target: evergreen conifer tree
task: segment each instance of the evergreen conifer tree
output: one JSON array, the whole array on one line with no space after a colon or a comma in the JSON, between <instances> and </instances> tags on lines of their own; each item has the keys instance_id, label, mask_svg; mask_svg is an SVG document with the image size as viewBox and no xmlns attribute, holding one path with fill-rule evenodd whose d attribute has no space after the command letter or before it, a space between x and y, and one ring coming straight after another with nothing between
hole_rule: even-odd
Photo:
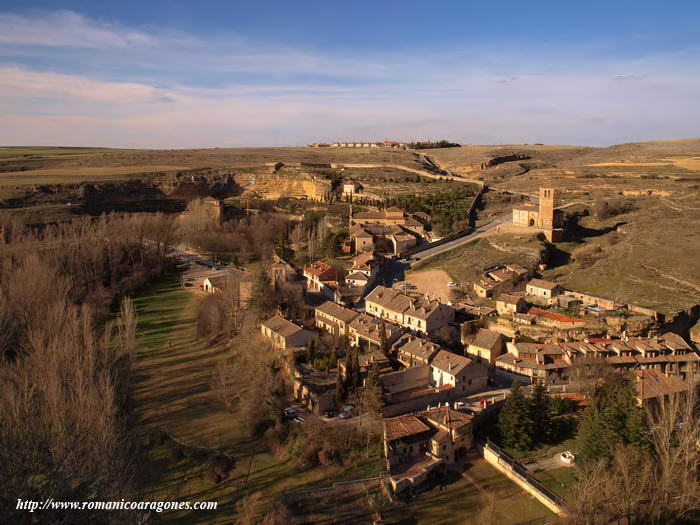
<instances>
[{"instance_id":1,"label":"evergreen conifer tree","mask_svg":"<svg viewBox=\"0 0 700 525\"><path fill-rule=\"evenodd\" d=\"M547 442L551 436L552 432L552 417L550 401L550 397L545 386L542 382L537 382L533 387L531 396L529 401L530 407L530 415L532 422L532 440L537 443Z\"/></svg>"},{"instance_id":2,"label":"evergreen conifer tree","mask_svg":"<svg viewBox=\"0 0 700 525\"><path fill-rule=\"evenodd\" d=\"M648 430L646 417L643 411L636 403L636 387L634 378L616 376L609 378L596 388L589 405L584 414L579 430L579 454L581 461L585 462L589 460L612 458L615 449L618 444L629 444L646 447Z\"/></svg>"},{"instance_id":3,"label":"evergreen conifer tree","mask_svg":"<svg viewBox=\"0 0 700 525\"><path fill-rule=\"evenodd\" d=\"M511 392L507 399L499 415L497 426L501 444L506 447L522 450L530 449L532 442L532 424L530 411L530 407L528 401L521 391L520 387L516 381L511 388Z\"/></svg>"}]
</instances>

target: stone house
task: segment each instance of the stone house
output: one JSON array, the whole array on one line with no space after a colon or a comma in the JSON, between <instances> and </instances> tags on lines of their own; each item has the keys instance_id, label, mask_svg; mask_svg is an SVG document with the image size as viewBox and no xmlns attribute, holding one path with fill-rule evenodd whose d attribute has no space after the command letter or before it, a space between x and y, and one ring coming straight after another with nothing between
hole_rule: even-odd
<instances>
[{"instance_id":1,"label":"stone house","mask_svg":"<svg viewBox=\"0 0 700 525\"><path fill-rule=\"evenodd\" d=\"M351 321L361 314L360 313L331 301L327 301L315 308L315 323L316 327L337 336L349 337L349 325Z\"/></svg>"},{"instance_id":2,"label":"stone house","mask_svg":"<svg viewBox=\"0 0 700 525\"><path fill-rule=\"evenodd\" d=\"M554 303L553 299L564 291L562 286L554 282L541 279L531 279L526 286L526 295L544 299L546 304L552 304Z\"/></svg>"},{"instance_id":3,"label":"stone house","mask_svg":"<svg viewBox=\"0 0 700 525\"><path fill-rule=\"evenodd\" d=\"M349 285L354 287L361 288L364 293L372 280L366 274L356 271L351 273L345 277L345 282Z\"/></svg>"},{"instance_id":4,"label":"stone house","mask_svg":"<svg viewBox=\"0 0 700 525\"><path fill-rule=\"evenodd\" d=\"M252 286L254 278L252 272L236 270L228 270L215 276L205 278L202 283L202 290L208 293L220 293L230 288L235 290L238 295L241 302L244 303L250 299L252 291Z\"/></svg>"},{"instance_id":5,"label":"stone house","mask_svg":"<svg viewBox=\"0 0 700 525\"><path fill-rule=\"evenodd\" d=\"M359 182L353 181L348 181L343 183L343 195L353 195L358 194L362 192L364 188Z\"/></svg>"},{"instance_id":6,"label":"stone house","mask_svg":"<svg viewBox=\"0 0 700 525\"><path fill-rule=\"evenodd\" d=\"M337 378L337 372L333 371L317 371L303 365L296 365L294 372L294 378L292 384L293 395L296 400L305 404L311 412L317 415L321 415L328 410L335 409L335 394Z\"/></svg>"},{"instance_id":7,"label":"stone house","mask_svg":"<svg viewBox=\"0 0 700 525\"><path fill-rule=\"evenodd\" d=\"M351 321L348 326L348 332L351 345L360 347L377 348L381 348L381 341L382 323L386 334L387 343L390 347L403 333L403 328L397 324L373 317L366 314L360 314Z\"/></svg>"},{"instance_id":8,"label":"stone house","mask_svg":"<svg viewBox=\"0 0 700 525\"><path fill-rule=\"evenodd\" d=\"M393 345L392 350L396 352L398 360L407 367L415 366L421 364L429 364L433 358L440 350L440 346L425 339L408 334L405 334Z\"/></svg>"},{"instance_id":9,"label":"stone house","mask_svg":"<svg viewBox=\"0 0 700 525\"><path fill-rule=\"evenodd\" d=\"M467 352L468 356L474 359L479 363L484 363L491 367L495 367L496 358L506 352L506 339L504 335L497 331L481 328L477 333L473 341L468 345Z\"/></svg>"},{"instance_id":10,"label":"stone house","mask_svg":"<svg viewBox=\"0 0 700 525\"><path fill-rule=\"evenodd\" d=\"M261 332L263 336L270 340L275 348L282 351L292 350L308 346L311 340L316 334L286 319L279 315L276 315L271 318L261 323Z\"/></svg>"},{"instance_id":11,"label":"stone house","mask_svg":"<svg viewBox=\"0 0 700 525\"><path fill-rule=\"evenodd\" d=\"M432 384L438 387L449 385L453 387L453 397L461 397L473 393L478 392L485 389L487 385L487 368L483 365L466 357L455 354L445 350L440 350L433 358L430 363L431 369L431 380Z\"/></svg>"},{"instance_id":12,"label":"stone house","mask_svg":"<svg viewBox=\"0 0 700 525\"><path fill-rule=\"evenodd\" d=\"M679 335L672 333L667 333L655 338L633 338L619 339L591 338L582 342L568 342L548 344L515 342L507 343L508 352L496 358L496 373L504 380L517 379L526 383L536 379L549 384L564 384L568 382L572 366L578 361L583 362L590 359L601 360L616 369L626 371L653 369L669 377L676 377L683 381L690 380L697 382L700 378L700 356Z\"/></svg>"},{"instance_id":13,"label":"stone house","mask_svg":"<svg viewBox=\"0 0 700 525\"><path fill-rule=\"evenodd\" d=\"M342 272L327 263L321 261L317 261L305 266L303 270L303 274L307 284L308 291L314 293L318 293L331 300L336 297L335 290L339 284L342 277Z\"/></svg>"},{"instance_id":14,"label":"stone house","mask_svg":"<svg viewBox=\"0 0 700 525\"><path fill-rule=\"evenodd\" d=\"M400 492L410 487L415 487L426 480L431 472L438 470L444 471L451 465L465 458L467 453L473 447L472 416L444 407L398 417L385 419L383 433L384 451L390 483L394 492Z\"/></svg>"},{"instance_id":15,"label":"stone house","mask_svg":"<svg viewBox=\"0 0 700 525\"><path fill-rule=\"evenodd\" d=\"M510 294L501 294L496 301L496 309L499 315L512 315L523 312L525 309L526 303L523 297Z\"/></svg>"},{"instance_id":16,"label":"stone house","mask_svg":"<svg viewBox=\"0 0 700 525\"><path fill-rule=\"evenodd\" d=\"M454 309L447 305L438 301L431 301L427 299L410 297L390 288L378 285L365 299L365 311L372 315L392 321L414 332L424 334L430 334L452 322L455 314Z\"/></svg>"}]
</instances>

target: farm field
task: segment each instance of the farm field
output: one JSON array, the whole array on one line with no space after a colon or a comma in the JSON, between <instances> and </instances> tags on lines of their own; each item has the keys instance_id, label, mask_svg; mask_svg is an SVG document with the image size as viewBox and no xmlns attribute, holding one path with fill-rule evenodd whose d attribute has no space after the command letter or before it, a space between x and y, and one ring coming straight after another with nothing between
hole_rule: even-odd
<instances>
[{"instance_id":1,"label":"farm field","mask_svg":"<svg viewBox=\"0 0 700 525\"><path fill-rule=\"evenodd\" d=\"M181 170L186 168L182 166L162 165L152 166L98 167L54 168L9 172L0 172L0 186L31 185L58 184L76 184L82 182L103 182L111 180L119 180L125 178L124 176L148 173Z\"/></svg>"}]
</instances>

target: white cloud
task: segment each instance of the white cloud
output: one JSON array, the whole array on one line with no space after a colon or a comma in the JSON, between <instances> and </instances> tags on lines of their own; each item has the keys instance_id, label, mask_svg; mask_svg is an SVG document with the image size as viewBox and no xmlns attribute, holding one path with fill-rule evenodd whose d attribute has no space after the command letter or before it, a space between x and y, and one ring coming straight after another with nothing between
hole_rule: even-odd
<instances>
[{"instance_id":1,"label":"white cloud","mask_svg":"<svg viewBox=\"0 0 700 525\"><path fill-rule=\"evenodd\" d=\"M414 139L447 138L471 143L543 142L600 144L647 138L677 138L700 135L700 108L695 100L700 89L697 55L691 52L632 60L581 58L591 54L559 49L550 56L528 57L526 51L471 50L363 53L343 55L243 41L235 36L205 40L160 29L147 32L88 19L73 12L61 11L30 16L0 14L0 64L0 112L3 116L0 144L45 144L164 147L304 144L309 141L341 139ZM52 63L52 70L42 70L36 64Z\"/></svg>"},{"instance_id":2,"label":"white cloud","mask_svg":"<svg viewBox=\"0 0 700 525\"><path fill-rule=\"evenodd\" d=\"M0 13L0 42L10 44L63 47L114 48L150 45L154 44L154 39L143 32L125 29L109 23L91 20L80 14L70 11L62 10L51 12L38 12L27 15Z\"/></svg>"}]
</instances>

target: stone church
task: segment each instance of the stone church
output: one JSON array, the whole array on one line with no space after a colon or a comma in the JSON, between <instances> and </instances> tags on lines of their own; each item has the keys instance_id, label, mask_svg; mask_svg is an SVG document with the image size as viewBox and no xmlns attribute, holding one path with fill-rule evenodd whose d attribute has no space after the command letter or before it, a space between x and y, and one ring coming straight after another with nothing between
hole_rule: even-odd
<instances>
[{"instance_id":1,"label":"stone church","mask_svg":"<svg viewBox=\"0 0 700 525\"><path fill-rule=\"evenodd\" d=\"M554 198L555 192L553 188L540 188L539 193L539 206L532 203L524 204L513 208L513 225L517 226L533 228L543 230L545 236L549 242L558 242L562 240L564 235L563 223L564 215L563 211L555 208L554 203Z\"/></svg>"}]
</instances>

